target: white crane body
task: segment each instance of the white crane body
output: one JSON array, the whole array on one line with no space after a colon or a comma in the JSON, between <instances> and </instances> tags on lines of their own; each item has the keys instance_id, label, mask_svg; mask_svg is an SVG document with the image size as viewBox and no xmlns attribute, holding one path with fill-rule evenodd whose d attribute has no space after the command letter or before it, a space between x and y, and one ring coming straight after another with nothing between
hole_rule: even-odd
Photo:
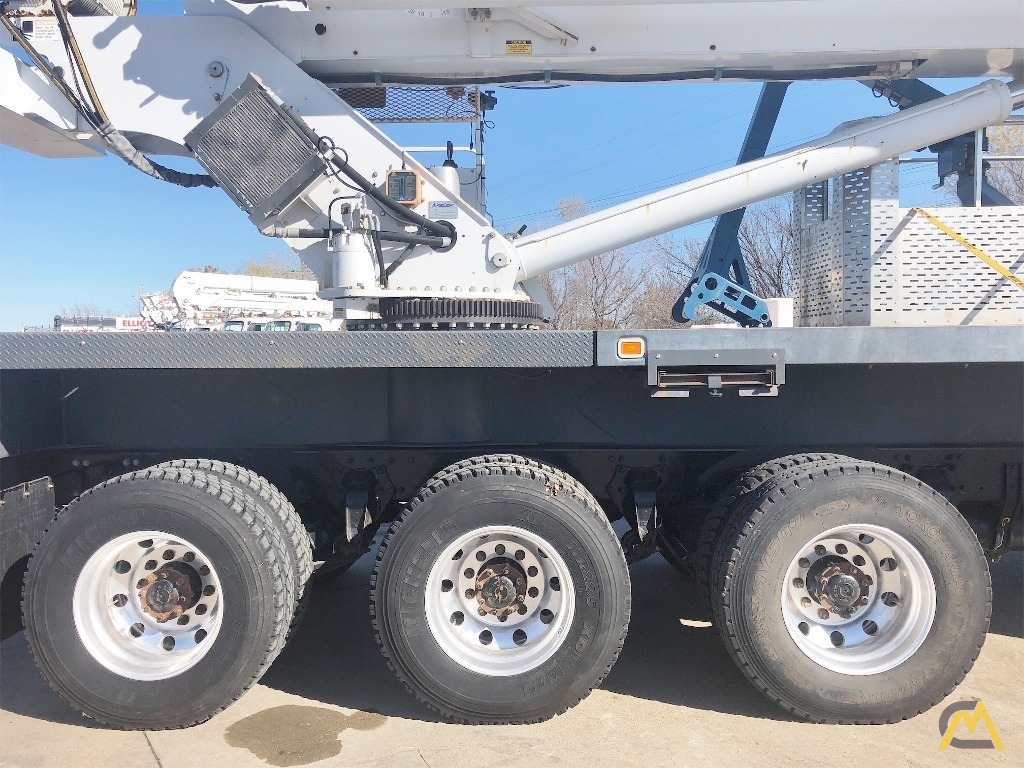
<instances>
[{"instance_id":1,"label":"white crane body","mask_svg":"<svg viewBox=\"0 0 1024 768\"><path fill-rule=\"evenodd\" d=\"M602 682L622 650L631 610L674 609L661 593L703 592L725 646L745 676L789 713L818 723L900 723L946 700L978 657L993 609L988 562L1024 545L1024 346L1005 288L1023 287L1013 237L1024 229L1019 210L985 178L984 127L1002 122L1024 99L1024 1L1009 0L649 0L645 2L496 0L486 7L434 0L432 9L408 9L406 0L184 0L184 17L70 16L53 0L12 0L0 5L0 23L30 63L0 51L0 141L52 158L114 153L145 174L186 187L220 187L263 234L284 239L318 277L309 282L184 273L153 317L190 320L217 309L324 307L342 333L0 334L0 533L0 578L23 586L27 644L50 685L76 708L111 726L145 730L193 726L221 711L259 680L302 620L310 577L336 577L378 541L370 598L376 641L400 680L437 713L465 723L535 723L568 710ZM737 166L524 237L495 231L478 194L460 196L469 169L425 166L369 119L412 86L429 86L447 110L470 108L480 140L494 99L481 85L606 81L764 82ZM672 318L699 300L749 327L537 331L552 312L537 278L550 271L718 214L717 222ZM770 328L767 303L751 290L738 239L743 206L802 187L795 208L800 249L795 268L812 321L838 319L844 327ZM789 81L827 79L861 80L901 112L844 125L815 141L765 157ZM927 146L937 152L940 178L957 172L957 196L975 190L970 239L922 209L898 212L892 157ZM691 582L658 581L646 599L632 600L628 565L658 552ZM962 248L994 273L944 267L900 281L904 241L915 265ZM684 683L693 663L657 644L641 653ZM71 12L131 14L135 0L73 0ZM920 327L856 327L855 322L906 309ZM987 78L948 97L919 78ZM920 249L908 232L933 225L946 251ZM164 168L155 155L194 157L205 174ZM330 653L307 661L336 669L351 658L332 639ZM977 290L951 308L948 300L973 278ZM935 284L940 312L918 299ZM991 305L1001 311L990 324L972 322Z\"/></svg>"},{"instance_id":2,"label":"white crane body","mask_svg":"<svg viewBox=\"0 0 1024 768\"><path fill-rule=\"evenodd\" d=\"M426 218L441 216L458 233L440 253L420 225L409 244L410 228L359 189L355 195L327 169L298 189L274 190L272 209L250 216L263 232L281 235L320 278L321 292L348 321L380 318L382 299L534 301L549 313L545 298L528 279L545 271L1003 120L1012 107L1006 86L998 83L828 137L792 151L702 179L513 242L493 229L489 220L344 101L337 89L407 82L446 84L501 82L570 82L608 79L687 80L1017 76L1024 65L1017 34L1024 24L1024 4L989 0L971 3L969 12L959 2L788 0L775 2L555 3L539 8L511 1L473 10L445 3L438 10L414 12L379 3L314 3L305 11L290 3L185 2L185 17L95 17L70 19L81 57L110 124L140 152L191 154L186 136L207 134L219 124L211 114L253 75L270 100L288 106L302 130L327 140L378 190L396 168L414 173L419 191L403 208ZM39 73L3 54L0 59L7 75L0 104L16 119L9 143L48 154L87 155L103 144L100 136ZM35 17L26 37L51 62L72 68L51 18ZM249 157L266 151L263 136L238 135L250 145ZM241 169L222 167L218 179L245 175ZM247 170L267 177L268 165Z\"/></svg>"}]
</instances>

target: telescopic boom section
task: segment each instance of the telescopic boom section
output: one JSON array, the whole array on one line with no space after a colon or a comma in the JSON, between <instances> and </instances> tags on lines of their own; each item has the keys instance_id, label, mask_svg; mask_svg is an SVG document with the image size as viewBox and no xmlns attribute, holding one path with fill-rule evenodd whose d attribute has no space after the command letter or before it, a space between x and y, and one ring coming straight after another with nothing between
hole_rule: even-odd
<instances>
[{"instance_id":1,"label":"telescopic boom section","mask_svg":"<svg viewBox=\"0 0 1024 768\"><path fill-rule=\"evenodd\" d=\"M683 184L543 231L516 242L520 264L519 279L525 280L619 247L630 245L732 210L807 186L969 132L1006 120L1014 104L1009 89L1000 82L990 81L973 88L895 114L839 129L819 140Z\"/></svg>"}]
</instances>

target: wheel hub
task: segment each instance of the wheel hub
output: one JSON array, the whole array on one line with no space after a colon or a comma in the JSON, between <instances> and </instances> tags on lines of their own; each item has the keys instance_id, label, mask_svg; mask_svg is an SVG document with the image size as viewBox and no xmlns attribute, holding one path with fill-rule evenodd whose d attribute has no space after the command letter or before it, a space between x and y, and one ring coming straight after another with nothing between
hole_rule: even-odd
<instances>
[{"instance_id":1,"label":"wheel hub","mask_svg":"<svg viewBox=\"0 0 1024 768\"><path fill-rule=\"evenodd\" d=\"M163 680L182 673L198 662L214 644L222 623L221 583L210 559L190 541L160 531L149 530L124 533L97 549L83 567L76 581L72 607L75 628L89 654L109 671L131 680Z\"/></svg>"},{"instance_id":2,"label":"wheel hub","mask_svg":"<svg viewBox=\"0 0 1024 768\"><path fill-rule=\"evenodd\" d=\"M200 576L185 563L172 563L150 574L140 581L138 587L139 602L144 612L152 617L160 624L172 619L176 619L195 604L197 595L192 583L194 578L201 584Z\"/></svg>"},{"instance_id":3,"label":"wheel hub","mask_svg":"<svg viewBox=\"0 0 1024 768\"><path fill-rule=\"evenodd\" d=\"M862 570L844 558L836 556L825 556L815 562L808 571L806 585L808 594L826 610L843 618L849 618L855 610L867 604L871 580Z\"/></svg>"},{"instance_id":4,"label":"wheel hub","mask_svg":"<svg viewBox=\"0 0 1024 768\"><path fill-rule=\"evenodd\" d=\"M575 609L575 590L568 566L553 544L532 531L513 526L486 526L467 532L450 543L440 554L430 569L424 603L428 625L441 650L457 664L481 674L500 677L521 674L536 668L554 654L561 645L573 620Z\"/></svg>"},{"instance_id":5,"label":"wheel hub","mask_svg":"<svg viewBox=\"0 0 1024 768\"><path fill-rule=\"evenodd\" d=\"M512 613L518 611L519 607L525 600L527 588L527 575L515 561L501 558L488 562L478 573L476 579L476 593L477 601L483 608L503 621Z\"/></svg>"},{"instance_id":6,"label":"wheel hub","mask_svg":"<svg viewBox=\"0 0 1024 768\"><path fill-rule=\"evenodd\" d=\"M825 531L799 548L792 559L782 586L782 610L788 632L800 650L819 665L842 674L861 675L878 674L899 665L917 650L926 638L936 611L935 585L922 554L896 531L873 524L848 524Z\"/></svg>"}]
</instances>

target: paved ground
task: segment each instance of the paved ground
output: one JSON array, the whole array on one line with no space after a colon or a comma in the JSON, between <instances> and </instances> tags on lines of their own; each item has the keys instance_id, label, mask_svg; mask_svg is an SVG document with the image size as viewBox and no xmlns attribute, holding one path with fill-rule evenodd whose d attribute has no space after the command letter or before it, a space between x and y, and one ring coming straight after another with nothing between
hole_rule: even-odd
<instances>
[{"instance_id":1,"label":"paved ground","mask_svg":"<svg viewBox=\"0 0 1024 768\"><path fill-rule=\"evenodd\" d=\"M714 629L707 626L686 584L658 557L633 566L634 617L623 655L602 688L564 716L539 725L510 727L467 727L438 722L402 689L387 670L370 634L366 599L369 558L317 595L302 631L256 688L210 723L185 731L134 734L102 729L72 711L43 683L32 662L22 633L0 644L0 766L65 766L159 768L262 766L369 766L408 767L682 765L722 766L921 765L1024 765L1024 557L1016 553L994 567L995 611L990 635L977 665L949 702L982 697L1005 745L1005 750L939 749L939 708L897 726L849 727L810 725L790 720L747 684L729 660Z\"/></svg>"}]
</instances>

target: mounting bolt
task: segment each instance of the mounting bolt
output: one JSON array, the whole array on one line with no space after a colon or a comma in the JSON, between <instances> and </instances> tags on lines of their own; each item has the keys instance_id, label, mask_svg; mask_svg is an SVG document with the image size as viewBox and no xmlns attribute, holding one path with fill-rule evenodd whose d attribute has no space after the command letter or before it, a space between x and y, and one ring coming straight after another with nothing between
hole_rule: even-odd
<instances>
[{"instance_id":1,"label":"mounting bolt","mask_svg":"<svg viewBox=\"0 0 1024 768\"><path fill-rule=\"evenodd\" d=\"M212 61L208 66L208 73L211 78L219 78L225 73L225 67L223 63L219 61Z\"/></svg>"},{"instance_id":2,"label":"mounting bolt","mask_svg":"<svg viewBox=\"0 0 1024 768\"><path fill-rule=\"evenodd\" d=\"M490 261L493 266L500 269L508 266L511 262L509 255L503 252L496 252L490 257Z\"/></svg>"}]
</instances>

